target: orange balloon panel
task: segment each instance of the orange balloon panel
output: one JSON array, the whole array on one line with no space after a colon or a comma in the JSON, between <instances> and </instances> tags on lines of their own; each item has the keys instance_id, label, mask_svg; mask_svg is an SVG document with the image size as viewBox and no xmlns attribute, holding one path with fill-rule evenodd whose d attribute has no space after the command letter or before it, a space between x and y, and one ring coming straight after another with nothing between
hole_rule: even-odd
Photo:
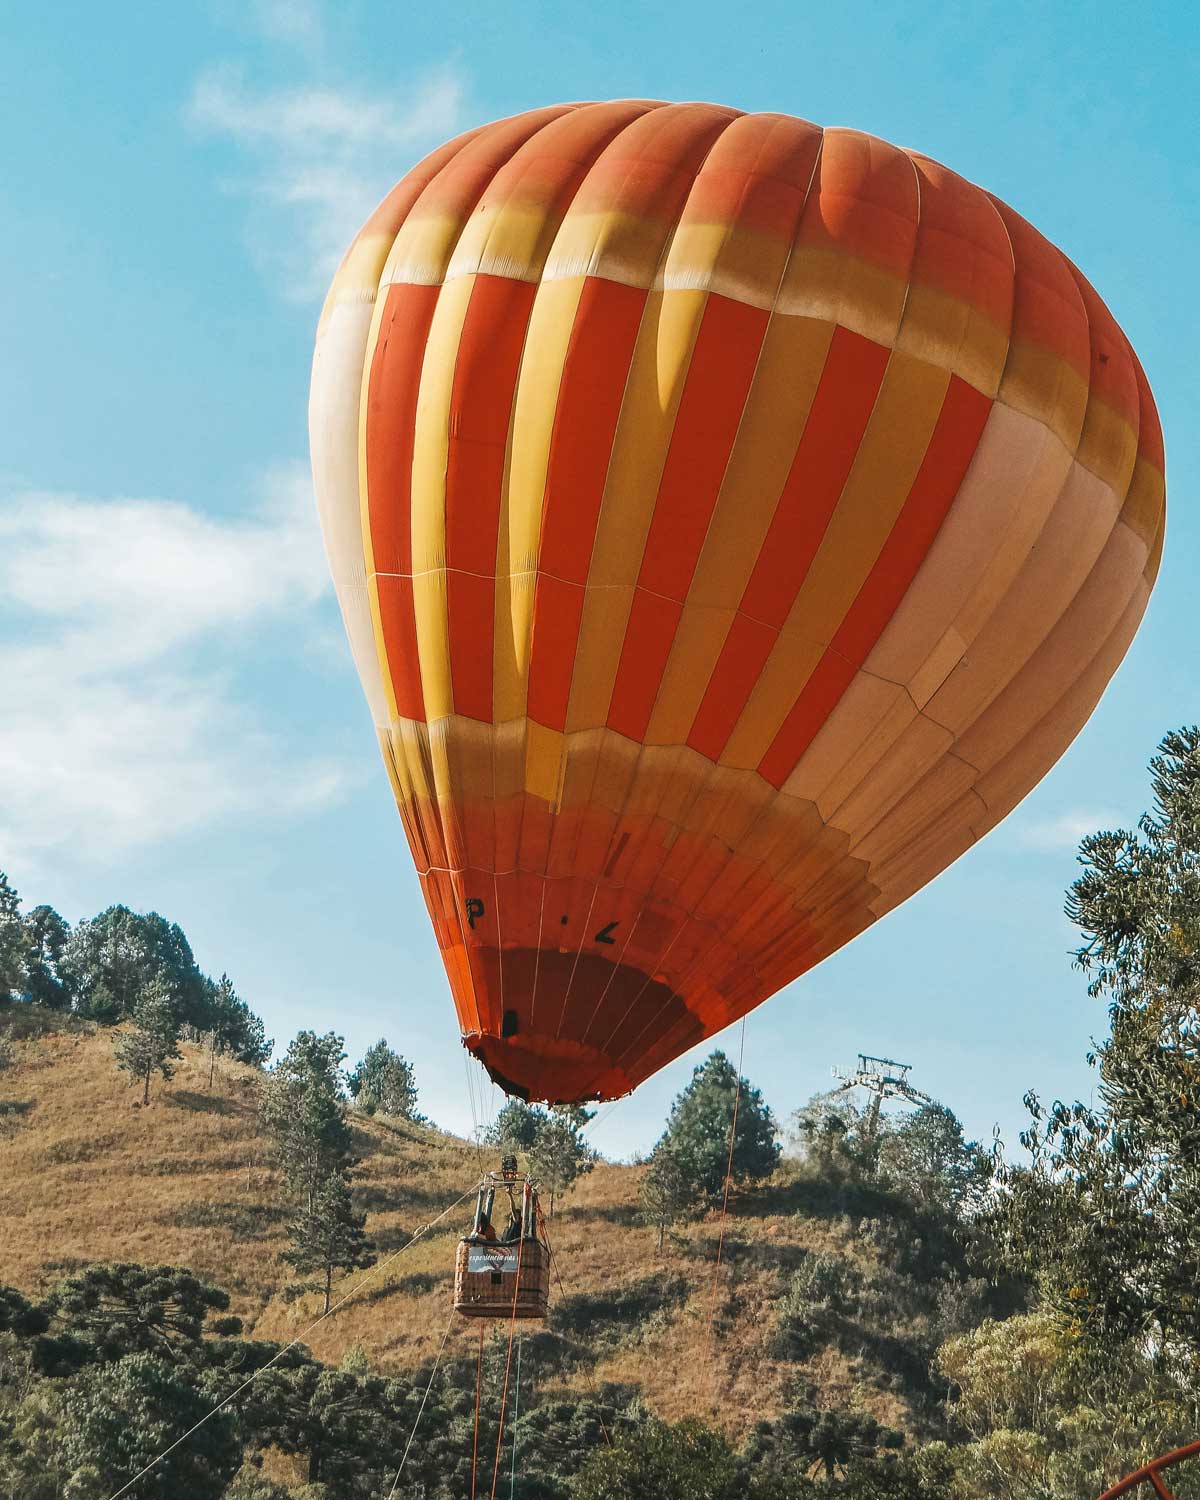
<instances>
[{"instance_id":1,"label":"orange balloon panel","mask_svg":"<svg viewBox=\"0 0 1200 1500\"><path fill-rule=\"evenodd\" d=\"M626 101L545 108L462 135L409 172L359 234L335 279L319 323L311 406L312 453L325 537L345 621L451 983L466 1045L509 1091L548 1101L617 1096L817 963L931 879L1003 817L1055 762L1086 720L1133 637L1155 577L1164 529L1163 450L1153 401L1131 346L1081 273L1010 208L932 161L861 133L707 105Z\"/></svg>"}]
</instances>

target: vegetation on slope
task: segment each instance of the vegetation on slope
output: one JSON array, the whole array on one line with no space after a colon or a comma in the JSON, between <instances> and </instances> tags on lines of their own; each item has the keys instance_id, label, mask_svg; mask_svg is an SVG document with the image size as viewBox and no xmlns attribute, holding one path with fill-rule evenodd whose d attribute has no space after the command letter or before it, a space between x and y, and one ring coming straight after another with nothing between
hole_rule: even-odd
<instances>
[{"instance_id":1,"label":"vegetation on slope","mask_svg":"<svg viewBox=\"0 0 1200 1500\"><path fill-rule=\"evenodd\" d=\"M271 1073L192 1040L144 1108L145 1076L127 1086L114 1066L113 1033L76 1005L47 1009L22 991L4 1013L0 1069L6 1179L0 1210L6 1291L0 1290L0 1496L103 1500L222 1396L261 1369L242 1396L141 1481L141 1492L246 1500L348 1500L387 1493L421 1412L399 1493L429 1500L467 1500L476 1453L485 1494L504 1476L523 1500L828 1495L880 1500L1087 1500L1137 1462L1200 1431L1197 1303L1200 1073L1200 733L1171 735L1153 765L1155 806L1137 829L1085 839L1068 909L1082 932L1080 959L1111 1006L1111 1033L1097 1051L1101 1102L1093 1109L1030 1100L1029 1158L1010 1166L966 1140L951 1110L936 1104L876 1123L840 1099L814 1099L794 1116L794 1151L779 1161L777 1134L757 1092L717 1053L697 1070L646 1164L599 1161L587 1140L585 1111L504 1110L488 1151L513 1146L555 1180L562 1201L551 1228L560 1280L547 1326L523 1330L514 1372L506 1324L478 1330L449 1316L453 1244L467 1223L469 1194L485 1161L480 1148L420 1120L412 1068L381 1042L351 1075L360 1108L345 1099L340 1039L300 1033ZM735 1093L742 1102L727 1223L720 1210ZM1172 1484L1179 1500L1200 1492L1186 1475Z\"/></svg>"}]
</instances>

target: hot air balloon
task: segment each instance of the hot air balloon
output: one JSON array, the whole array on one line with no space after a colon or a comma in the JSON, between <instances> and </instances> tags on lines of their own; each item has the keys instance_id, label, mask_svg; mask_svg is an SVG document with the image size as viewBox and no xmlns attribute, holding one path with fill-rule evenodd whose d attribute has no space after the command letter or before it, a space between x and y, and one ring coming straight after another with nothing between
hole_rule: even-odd
<instances>
[{"instance_id":1,"label":"hot air balloon","mask_svg":"<svg viewBox=\"0 0 1200 1500\"><path fill-rule=\"evenodd\" d=\"M1163 448L1153 400L1130 344L1082 273L1011 208L928 158L856 131L716 106L635 101L549 106L466 133L431 154L401 181L362 229L336 275L319 322L310 411L315 487L341 609L450 982L465 1044L509 1093L552 1102L617 1097L814 966L924 885L1001 820L1054 764L1087 719L1132 639L1156 575L1164 530Z\"/></svg>"}]
</instances>

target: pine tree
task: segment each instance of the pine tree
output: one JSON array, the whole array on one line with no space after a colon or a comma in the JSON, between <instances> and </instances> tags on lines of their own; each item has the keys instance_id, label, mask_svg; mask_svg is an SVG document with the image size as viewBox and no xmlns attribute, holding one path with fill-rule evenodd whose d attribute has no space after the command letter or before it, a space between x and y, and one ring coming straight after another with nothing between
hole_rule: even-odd
<instances>
[{"instance_id":1,"label":"pine tree","mask_svg":"<svg viewBox=\"0 0 1200 1500\"><path fill-rule=\"evenodd\" d=\"M134 1008L131 1029L118 1034L114 1043L114 1053L118 1067L144 1083L142 1103L148 1106L151 1077L157 1070L167 1082L173 1077L172 1061L181 1058L178 1048L179 1024L172 998L160 984L154 984L138 1000Z\"/></svg>"},{"instance_id":2,"label":"pine tree","mask_svg":"<svg viewBox=\"0 0 1200 1500\"><path fill-rule=\"evenodd\" d=\"M370 1116L376 1113L412 1120L419 1119L416 1109L418 1095L414 1069L406 1059L391 1048L385 1039L380 1039L366 1053L348 1078L349 1089L359 1107Z\"/></svg>"},{"instance_id":3,"label":"pine tree","mask_svg":"<svg viewBox=\"0 0 1200 1500\"><path fill-rule=\"evenodd\" d=\"M11 885L4 872L0 870L0 1001L5 1001L21 987L23 950L24 946L19 894Z\"/></svg>"},{"instance_id":4,"label":"pine tree","mask_svg":"<svg viewBox=\"0 0 1200 1500\"><path fill-rule=\"evenodd\" d=\"M733 1181L763 1178L775 1169L780 1155L774 1120L759 1091L741 1078L724 1053L716 1051L695 1070L691 1082L674 1102L663 1141L670 1145L694 1189L715 1198L720 1195L728 1169ZM736 1107L736 1134L730 1155L730 1136Z\"/></svg>"},{"instance_id":5,"label":"pine tree","mask_svg":"<svg viewBox=\"0 0 1200 1500\"><path fill-rule=\"evenodd\" d=\"M345 1057L342 1038L331 1032L322 1037L304 1030L290 1044L284 1056L262 1082L261 1114L281 1167L293 1191L304 1198L307 1207L311 1210L318 1187L334 1173L345 1173L351 1165L351 1133L345 1117L341 1064Z\"/></svg>"},{"instance_id":6,"label":"pine tree","mask_svg":"<svg viewBox=\"0 0 1200 1500\"><path fill-rule=\"evenodd\" d=\"M287 1227L292 1247L283 1253L283 1258L302 1274L314 1271L322 1272L324 1279L324 1312L329 1312L333 1272L337 1269L367 1268L375 1262L374 1247L365 1234L365 1215L354 1212L348 1183L343 1174L334 1172L317 1186L310 1201L302 1207L296 1220Z\"/></svg>"},{"instance_id":7,"label":"pine tree","mask_svg":"<svg viewBox=\"0 0 1200 1500\"><path fill-rule=\"evenodd\" d=\"M46 905L39 905L26 914L23 920L23 990L29 1001L58 1010L67 1010L72 1006L73 992L63 973L63 960L70 934L69 925L54 909Z\"/></svg>"},{"instance_id":8,"label":"pine tree","mask_svg":"<svg viewBox=\"0 0 1200 1500\"><path fill-rule=\"evenodd\" d=\"M694 1201L695 1195L687 1176L678 1158L668 1145L660 1143L652 1154L639 1184L642 1222L657 1230L657 1250L662 1253L666 1232L683 1218Z\"/></svg>"},{"instance_id":9,"label":"pine tree","mask_svg":"<svg viewBox=\"0 0 1200 1500\"><path fill-rule=\"evenodd\" d=\"M540 1106L530 1105L518 1099L509 1099L500 1110L485 1137L487 1143L512 1151L527 1151L533 1144L540 1130L548 1121L548 1112Z\"/></svg>"}]
</instances>

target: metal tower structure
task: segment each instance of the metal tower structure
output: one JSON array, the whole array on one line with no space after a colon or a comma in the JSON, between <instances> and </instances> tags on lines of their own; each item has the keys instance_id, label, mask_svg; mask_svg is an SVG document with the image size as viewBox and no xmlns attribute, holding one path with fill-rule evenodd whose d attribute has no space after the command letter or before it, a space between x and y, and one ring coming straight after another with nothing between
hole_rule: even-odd
<instances>
[{"instance_id":1,"label":"metal tower structure","mask_svg":"<svg viewBox=\"0 0 1200 1500\"><path fill-rule=\"evenodd\" d=\"M864 1131L867 1142L873 1145L877 1132L883 1102L888 1099L903 1098L915 1104L928 1104L933 1102L930 1096L915 1088L908 1080L912 1065L885 1058L858 1054L858 1070L851 1074L844 1074L836 1067L831 1071L841 1086L832 1091L834 1096L859 1088L866 1090L871 1097L864 1123Z\"/></svg>"}]
</instances>

